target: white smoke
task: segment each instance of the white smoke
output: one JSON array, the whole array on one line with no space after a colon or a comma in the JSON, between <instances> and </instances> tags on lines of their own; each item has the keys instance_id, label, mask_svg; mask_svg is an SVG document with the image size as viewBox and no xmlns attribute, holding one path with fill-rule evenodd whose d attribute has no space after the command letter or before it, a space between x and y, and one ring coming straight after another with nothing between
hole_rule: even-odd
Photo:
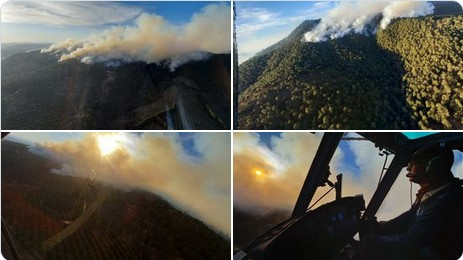
<instances>
[{"instance_id":1,"label":"white smoke","mask_svg":"<svg viewBox=\"0 0 463 260\"><path fill-rule=\"evenodd\" d=\"M392 19L403 17L414 17L432 14L435 7L430 3L419 1L407 1L367 2L359 1L357 2L341 2L338 6L328 13L313 30L303 35L306 42L315 42L324 41L331 39L339 38L349 33L367 33L367 26L377 15L382 15L382 19L379 26L384 29L388 26Z\"/></svg>"},{"instance_id":2,"label":"white smoke","mask_svg":"<svg viewBox=\"0 0 463 260\"><path fill-rule=\"evenodd\" d=\"M431 3L415 1L405 2L399 2L397 1L384 8L383 12L383 18L381 22L381 28L384 29L388 26L392 19L400 17L413 17L422 16L434 13L434 7Z\"/></svg>"},{"instance_id":3,"label":"white smoke","mask_svg":"<svg viewBox=\"0 0 463 260\"><path fill-rule=\"evenodd\" d=\"M60 61L76 58L85 63L105 62L113 60L118 60L128 62L141 61L149 63L153 63L173 58L175 64L179 64L179 59L184 63L188 61L179 57L185 56L191 59L207 58L207 55L198 55L198 53L230 53L230 7L225 4L210 4L192 16L190 22L182 26L173 25L162 17L155 14L144 13L137 18L133 26L116 26L97 34L91 35L83 41L78 41L74 39L70 39L54 44L47 49L42 50L42 52L61 54Z\"/></svg>"},{"instance_id":4,"label":"white smoke","mask_svg":"<svg viewBox=\"0 0 463 260\"><path fill-rule=\"evenodd\" d=\"M206 52L191 52L193 53L183 55L179 55L175 57L171 58L169 67L171 71L173 71L182 65L187 63L191 61L197 61L207 59L211 56L211 54Z\"/></svg>"}]
</instances>

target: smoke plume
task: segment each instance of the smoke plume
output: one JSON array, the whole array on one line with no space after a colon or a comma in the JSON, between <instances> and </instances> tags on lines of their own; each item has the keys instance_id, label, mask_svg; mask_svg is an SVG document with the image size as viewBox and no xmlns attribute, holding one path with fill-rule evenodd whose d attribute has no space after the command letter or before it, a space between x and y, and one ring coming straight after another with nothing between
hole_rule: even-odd
<instances>
[{"instance_id":1,"label":"smoke plume","mask_svg":"<svg viewBox=\"0 0 463 260\"><path fill-rule=\"evenodd\" d=\"M308 42L315 42L324 41L331 39L339 38L349 33L368 33L367 26L377 17L383 16L379 26L384 29L388 26L392 19L403 17L414 17L426 15L433 13L434 7L431 3L420 1L414 1L370 2L356 1L358 2L342 2L335 8L329 12L327 16L322 18L319 24L311 31L305 34L304 39Z\"/></svg>"},{"instance_id":2,"label":"smoke plume","mask_svg":"<svg viewBox=\"0 0 463 260\"><path fill-rule=\"evenodd\" d=\"M59 62L71 59L79 59L85 63L105 62L113 60L118 60L128 62L140 61L148 63L154 63L164 60L173 59L173 69L178 64L182 64L192 59L194 60L207 58L209 55L198 55L202 53L230 53L230 7L225 4L210 4L192 16L190 22L182 26L177 26L172 24L159 15L144 13L137 18L133 26L116 26L97 34L92 35L81 41L70 39L54 44L47 49L42 50L42 52L61 54Z\"/></svg>"},{"instance_id":3,"label":"smoke plume","mask_svg":"<svg viewBox=\"0 0 463 260\"><path fill-rule=\"evenodd\" d=\"M230 235L231 196L230 185L230 133L196 133L189 136L190 140L199 154L199 158L185 152L181 141L182 135L170 133L146 133L140 136L123 133L86 133L83 139L60 142L51 142L39 144L41 148L35 150L43 154L54 154L53 158L61 162L62 168L52 170L54 174L72 175L91 177L96 172L95 179L122 189L143 189L163 196L172 203L217 229ZM109 136L117 142L117 149L104 157L98 140L102 136Z\"/></svg>"},{"instance_id":4,"label":"smoke plume","mask_svg":"<svg viewBox=\"0 0 463 260\"><path fill-rule=\"evenodd\" d=\"M211 56L211 54L206 52L194 52L187 54L183 55L179 55L175 57L171 58L169 67L171 71L175 71L174 70L182 65L187 63L191 61L197 61L207 59Z\"/></svg>"}]
</instances>

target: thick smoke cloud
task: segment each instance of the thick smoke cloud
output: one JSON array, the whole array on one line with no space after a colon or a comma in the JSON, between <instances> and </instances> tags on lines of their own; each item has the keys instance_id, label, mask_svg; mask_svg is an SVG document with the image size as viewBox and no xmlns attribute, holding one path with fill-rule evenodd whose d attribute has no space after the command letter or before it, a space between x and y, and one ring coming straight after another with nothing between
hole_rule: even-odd
<instances>
[{"instance_id":1,"label":"thick smoke cloud","mask_svg":"<svg viewBox=\"0 0 463 260\"><path fill-rule=\"evenodd\" d=\"M321 136L308 133L283 133L280 138L276 137L272 137L273 150L259 143L259 138L257 134L247 133L234 133L234 206L256 213L265 213L272 210L292 210L296 201L300 191L311 162L315 156ZM256 170L262 171L261 175L255 174Z\"/></svg>"},{"instance_id":2,"label":"thick smoke cloud","mask_svg":"<svg viewBox=\"0 0 463 260\"><path fill-rule=\"evenodd\" d=\"M173 68L184 63L187 58L196 60L207 58L207 53L230 53L230 7L225 4L211 4L192 16L190 22L182 26L173 25L162 17L155 14L144 13L137 18L133 26L117 26L94 35L90 35L87 39L80 41L70 39L54 44L42 52L57 53L61 54L60 61L76 58L86 63L104 62L114 60L119 60L127 62L142 61L148 63L154 63L168 59L173 59Z\"/></svg>"},{"instance_id":3,"label":"thick smoke cloud","mask_svg":"<svg viewBox=\"0 0 463 260\"><path fill-rule=\"evenodd\" d=\"M259 143L259 138L256 134L248 133L234 133L234 206L256 214L262 214L274 210L285 210L292 211L321 139L320 135L304 133L283 133L280 138L272 137L273 148L271 149ZM343 196L353 196L359 194L363 194L366 202L369 202L377 186L379 177L385 158L378 155L379 151L371 142L366 141L348 142L348 151L354 160L350 165L346 165L343 161L346 156L347 151L337 150L330 164L332 175L329 180L334 181L337 174L343 173ZM409 195L410 185L403 171L390 191L378 214L379 219L386 220L396 216L410 208ZM317 190L312 203L323 195L330 188L322 187ZM316 205L320 205L334 200L334 190L328 195ZM263 174L259 176L255 174L255 169L260 169ZM393 160L389 157L388 162Z\"/></svg>"},{"instance_id":4,"label":"thick smoke cloud","mask_svg":"<svg viewBox=\"0 0 463 260\"><path fill-rule=\"evenodd\" d=\"M338 6L328 13L313 30L305 34L304 39L309 42L315 42L324 41L331 39L339 38L349 33L368 33L366 29L370 22L381 15L380 27L384 29L388 26L392 19L403 17L414 17L426 15L433 13L434 7L431 3L420 1L403 1L381 2L370 1L366 2L360 1L355 2L341 2Z\"/></svg>"},{"instance_id":5,"label":"thick smoke cloud","mask_svg":"<svg viewBox=\"0 0 463 260\"><path fill-rule=\"evenodd\" d=\"M175 205L187 211L193 216L197 217L218 230L230 235L231 196L230 169L230 133L197 133L190 137L196 148L200 158L188 155L182 145L180 138L184 138L177 134L145 133L140 137L124 133L117 134L118 148L113 153L102 157L97 136L106 134L90 134L85 135L83 140L72 140L68 141L43 143L40 150L53 153L63 166L60 170L53 170L54 173L90 177L94 175L93 171L97 172L95 178L99 181L127 190L134 189L142 189L162 195Z\"/></svg>"}]
</instances>

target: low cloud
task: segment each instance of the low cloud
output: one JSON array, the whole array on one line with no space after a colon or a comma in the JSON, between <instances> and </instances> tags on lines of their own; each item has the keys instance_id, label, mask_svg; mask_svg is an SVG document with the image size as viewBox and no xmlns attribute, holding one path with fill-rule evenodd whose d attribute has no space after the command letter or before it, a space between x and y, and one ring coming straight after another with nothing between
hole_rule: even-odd
<instances>
[{"instance_id":1,"label":"low cloud","mask_svg":"<svg viewBox=\"0 0 463 260\"><path fill-rule=\"evenodd\" d=\"M191 138L200 156L199 160L189 160L184 151L181 140L182 136L178 134L166 133L146 133L140 136L122 133L117 134L118 145L116 150L105 157L101 155L98 139L100 135L115 135L109 133L101 134L87 133L82 140L76 140L41 143L41 148L53 153L64 166L59 170L54 170L53 173L91 177L96 172L96 179L105 183L124 189L141 189L160 194L179 207L224 233L230 234L230 204L231 200L230 181L230 133L196 133Z\"/></svg>"},{"instance_id":2,"label":"low cloud","mask_svg":"<svg viewBox=\"0 0 463 260\"><path fill-rule=\"evenodd\" d=\"M237 33L239 37L243 37L251 35L265 28L267 28L285 24L289 22L282 18L280 13L272 12L264 8L238 8L237 13Z\"/></svg>"},{"instance_id":3,"label":"low cloud","mask_svg":"<svg viewBox=\"0 0 463 260\"><path fill-rule=\"evenodd\" d=\"M85 63L104 62L114 60L120 60L126 62L142 61L148 63L154 63L164 60L172 59L174 65L180 60L184 63L189 59L207 58L207 55L198 55L204 53L230 53L230 6L222 4L211 4L203 8L200 12L193 15L189 23L182 26L174 25L159 15L143 13L135 20L134 26L116 26L97 34L92 35L81 41L70 39L57 43L41 51L51 53L56 53L60 55L60 61L71 59L78 59Z\"/></svg>"}]
</instances>

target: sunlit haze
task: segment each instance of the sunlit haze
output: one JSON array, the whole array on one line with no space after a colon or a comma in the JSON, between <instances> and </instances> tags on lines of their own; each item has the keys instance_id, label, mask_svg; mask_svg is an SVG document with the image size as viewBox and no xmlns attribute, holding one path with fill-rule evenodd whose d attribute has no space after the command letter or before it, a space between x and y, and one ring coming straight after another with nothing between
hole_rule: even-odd
<instances>
[{"instance_id":1,"label":"sunlit haze","mask_svg":"<svg viewBox=\"0 0 463 260\"><path fill-rule=\"evenodd\" d=\"M117 149L121 147L121 143L123 143L126 139L124 135L122 134L101 134L97 136L98 145L102 155L105 156L110 154L116 150Z\"/></svg>"},{"instance_id":2,"label":"sunlit haze","mask_svg":"<svg viewBox=\"0 0 463 260\"><path fill-rule=\"evenodd\" d=\"M140 189L160 195L166 199L173 205L187 212L194 217L199 219L208 225L230 236L231 195L230 170L230 133L65 133L48 133L44 134L26 133L13 133L5 137L10 140L22 142L30 145L31 152L51 158L59 162L61 168L52 170L54 174L88 177L95 175L96 180L125 190Z\"/></svg>"}]
</instances>

